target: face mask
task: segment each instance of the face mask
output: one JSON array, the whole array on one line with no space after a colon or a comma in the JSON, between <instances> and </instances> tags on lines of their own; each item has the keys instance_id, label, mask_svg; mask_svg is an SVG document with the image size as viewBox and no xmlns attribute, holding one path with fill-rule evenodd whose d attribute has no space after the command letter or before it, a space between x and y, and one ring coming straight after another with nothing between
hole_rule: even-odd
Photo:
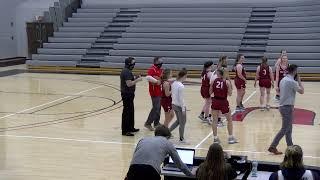
<instances>
[{"instance_id":1,"label":"face mask","mask_svg":"<svg viewBox=\"0 0 320 180\"><path fill-rule=\"evenodd\" d=\"M134 64L129 65L128 69L133 70L135 66L135 62Z\"/></svg>"},{"instance_id":2,"label":"face mask","mask_svg":"<svg viewBox=\"0 0 320 180\"><path fill-rule=\"evenodd\" d=\"M135 66L135 63L131 64L126 65L126 66L129 70L133 70Z\"/></svg>"},{"instance_id":3,"label":"face mask","mask_svg":"<svg viewBox=\"0 0 320 180\"><path fill-rule=\"evenodd\" d=\"M154 64L156 67L161 68L163 64L164 63L160 63L158 64Z\"/></svg>"}]
</instances>

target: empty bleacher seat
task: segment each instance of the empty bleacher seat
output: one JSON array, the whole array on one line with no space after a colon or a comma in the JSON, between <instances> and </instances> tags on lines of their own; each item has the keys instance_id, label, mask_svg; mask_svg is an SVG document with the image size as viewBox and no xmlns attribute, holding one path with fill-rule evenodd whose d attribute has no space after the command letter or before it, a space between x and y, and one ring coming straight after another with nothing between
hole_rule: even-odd
<instances>
[{"instance_id":1,"label":"empty bleacher seat","mask_svg":"<svg viewBox=\"0 0 320 180\"><path fill-rule=\"evenodd\" d=\"M43 46L43 48L62 49L86 49L91 47L91 43L44 43Z\"/></svg>"},{"instance_id":2,"label":"empty bleacher seat","mask_svg":"<svg viewBox=\"0 0 320 180\"><path fill-rule=\"evenodd\" d=\"M320 27L320 23L318 22L293 22L295 23L289 22L285 22L287 23L281 22L283 23L273 23L272 26L274 28L305 28Z\"/></svg>"},{"instance_id":3,"label":"empty bleacher seat","mask_svg":"<svg viewBox=\"0 0 320 180\"><path fill-rule=\"evenodd\" d=\"M85 8L81 8L77 10L77 13L112 13L119 12L120 9L93 9Z\"/></svg>"},{"instance_id":4,"label":"empty bleacher seat","mask_svg":"<svg viewBox=\"0 0 320 180\"><path fill-rule=\"evenodd\" d=\"M287 34L270 34L269 39L286 40L293 40L291 39L300 40L308 40L306 39L313 40L318 39L319 41L320 37L320 33L314 33L300 34L296 34L298 33L294 34L289 33Z\"/></svg>"},{"instance_id":5,"label":"empty bleacher seat","mask_svg":"<svg viewBox=\"0 0 320 180\"><path fill-rule=\"evenodd\" d=\"M62 42L75 43L90 43L94 42L97 38L61 38L49 37L48 39L49 43L54 43L54 42L58 43L59 42L64 43Z\"/></svg>"},{"instance_id":6,"label":"empty bleacher seat","mask_svg":"<svg viewBox=\"0 0 320 180\"><path fill-rule=\"evenodd\" d=\"M209 13L204 13L201 12L197 13L142 13L141 12L140 17L158 18L171 17L186 17L184 18L193 17L223 17L227 18L232 17L241 17L243 18L250 17L250 13L213 13L215 12Z\"/></svg>"},{"instance_id":7,"label":"empty bleacher seat","mask_svg":"<svg viewBox=\"0 0 320 180\"><path fill-rule=\"evenodd\" d=\"M38 54L51 54L55 55L53 54L60 55L82 55L86 54L87 50L85 49L51 49L43 48L39 48L38 50Z\"/></svg>"},{"instance_id":8,"label":"empty bleacher seat","mask_svg":"<svg viewBox=\"0 0 320 180\"><path fill-rule=\"evenodd\" d=\"M61 67L59 66L65 67L63 66L68 67L76 67L77 63L77 61L64 61L66 60L60 61L45 61L33 60L29 60L25 63L28 65L35 66L35 67L40 66L57 66Z\"/></svg>"},{"instance_id":9,"label":"empty bleacher seat","mask_svg":"<svg viewBox=\"0 0 320 180\"><path fill-rule=\"evenodd\" d=\"M110 18L116 15L114 14L116 13L73 13L72 17L79 18Z\"/></svg>"},{"instance_id":10,"label":"empty bleacher seat","mask_svg":"<svg viewBox=\"0 0 320 180\"><path fill-rule=\"evenodd\" d=\"M320 15L320 11L295 11L293 12L278 12L276 13L276 17L294 17L309 16L318 16Z\"/></svg>"},{"instance_id":11,"label":"empty bleacher seat","mask_svg":"<svg viewBox=\"0 0 320 180\"><path fill-rule=\"evenodd\" d=\"M100 32L104 31L105 28L103 27L59 27L59 32Z\"/></svg>"},{"instance_id":12,"label":"empty bleacher seat","mask_svg":"<svg viewBox=\"0 0 320 180\"><path fill-rule=\"evenodd\" d=\"M282 46L284 47L292 45L301 46L320 46L320 39L316 40L311 39L309 40L296 40L290 39L292 40L269 40L268 43L269 46Z\"/></svg>"},{"instance_id":13,"label":"empty bleacher seat","mask_svg":"<svg viewBox=\"0 0 320 180\"><path fill-rule=\"evenodd\" d=\"M223 33L219 34L211 33L184 33L178 32L176 33L124 33L123 32L122 37L133 38L142 38L140 37L147 38L170 38L177 39L175 38L188 39L231 39L241 39L243 36L243 34L233 34Z\"/></svg>"},{"instance_id":14,"label":"empty bleacher seat","mask_svg":"<svg viewBox=\"0 0 320 180\"><path fill-rule=\"evenodd\" d=\"M219 57L222 55L226 55L232 58L234 58L235 57L237 53L235 52L209 52L189 51L163 51L139 50L110 50L109 53L110 55L121 56L139 56L144 57L142 56L148 57L153 56L153 57L157 56L164 57L195 57L199 58L206 57L208 58Z\"/></svg>"},{"instance_id":15,"label":"empty bleacher seat","mask_svg":"<svg viewBox=\"0 0 320 180\"><path fill-rule=\"evenodd\" d=\"M106 22L65 22L63 25L66 27L104 27L108 25L110 23Z\"/></svg>"},{"instance_id":16,"label":"empty bleacher seat","mask_svg":"<svg viewBox=\"0 0 320 180\"><path fill-rule=\"evenodd\" d=\"M90 22L111 22L112 20L112 18L79 18L71 17L73 18L68 18L68 22L83 22L81 23Z\"/></svg>"},{"instance_id":17,"label":"empty bleacher seat","mask_svg":"<svg viewBox=\"0 0 320 180\"><path fill-rule=\"evenodd\" d=\"M268 46L266 49L267 52L278 52L282 49L286 49L289 52L300 53L298 52L305 53L315 53L319 52L320 54L320 46Z\"/></svg>"},{"instance_id":18,"label":"empty bleacher seat","mask_svg":"<svg viewBox=\"0 0 320 180\"><path fill-rule=\"evenodd\" d=\"M83 55L55 55L39 54L33 54L32 57L32 59L37 60L44 60L61 61L80 61L82 56Z\"/></svg>"},{"instance_id":19,"label":"empty bleacher seat","mask_svg":"<svg viewBox=\"0 0 320 180\"><path fill-rule=\"evenodd\" d=\"M129 27L131 28L127 28L127 32L146 33L188 33L223 33L228 34L226 33L235 34L243 34L245 30L244 28L164 28L142 27Z\"/></svg>"},{"instance_id":20,"label":"empty bleacher seat","mask_svg":"<svg viewBox=\"0 0 320 180\"><path fill-rule=\"evenodd\" d=\"M100 36L100 32L54 32L54 37L61 38L96 38Z\"/></svg>"},{"instance_id":21,"label":"empty bleacher seat","mask_svg":"<svg viewBox=\"0 0 320 180\"><path fill-rule=\"evenodd\" d=\"M185 7L187 8L142 8L141 11L143 13L200 13L198 12L207 13L249 13L251 12L251 8L208 8L204 7L198 8L191 8Z\"/></svg>"},{"instance_id":22,"label":"empty bleacher seat","mask_svg":"<svg viewBox=\"0 0 320 180\"><path fill-rule=\"evenodd\" d=\"M136 22L171 22L190 23L246 23L250 20L249 19L248 17L243 18L233 17L229 18L217 17L187 17L189 18L180 17L158 18L153 18L139 17L134 20Z\"/></svg>"},{"instance_id":23,"label":"empty bleacher seat","mask_svg":"<svg viewBox=\"0 0 320 180\"><path fill-rule=\"evenodd\" d=\"M241 43L241 39L186 39L188 38L182 39L175 39L157 38L120 38L118 41L119 44L169 44L182 44L186 45L190 44L217 45L222 45L239 46Z\"/></svg>"},{"instance_id":24,"label":"empty bleacher seat","mask_svg":"<svg viewBox=\"0 0 320 180\"><path fill-rule=\"evenodd\" d=\"M320 54L320 52L316 53L294 53L288 52L288 58L290 62L290 59L297 60L319 60ZM278 53L272 53L268 52L264 54L269 58L271 58L278 59L279 57L280 51L280 49Z\"/></svg>"},{"instance_id":25,"label":"empty bleacher seat","mask_svg":"<svg viewBox=\"0 0 320 180\"><path fill-rule=\"evenodd\" d=\"M124 50L141 50L168 51L204 51L223 52L234 52L238 51L239 47L237 46L232 46L212 45L169 45L149 44L114 44L113 48L115 49Z\"/></svg>"},{"instance_id":26,"label":"empty bleacher seat","mask_svg":"<svg viewBox=\"0 0 320 180\"><path fill-rule=\"evenodd\" d=\"M310 27L308 28L273 28L271 29L271 33L278 34L301 34L316 33L320 33L320 27Z\"/></svg>"},{"instance_id":27,"label":"empty bleacher seat","mask_svg":"<svg viewBox=\"0 0 320 180\"><path fill-rule=\"evenodd\" d=\"M197 23L188 22L190 23L172 22L134 22L136 23L131 23L131 26L129 27L156 27L175 28L241 28L245 28L247 24L245 23L208 23L210 22L205 23L201 23L195 22Z\"/></svg>"}]
</instances>

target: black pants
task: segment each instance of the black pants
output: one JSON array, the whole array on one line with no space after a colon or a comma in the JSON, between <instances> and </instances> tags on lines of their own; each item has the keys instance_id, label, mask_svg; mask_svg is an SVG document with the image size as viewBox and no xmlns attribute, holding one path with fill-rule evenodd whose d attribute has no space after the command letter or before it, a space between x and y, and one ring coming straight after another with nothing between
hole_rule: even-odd
<instances>
[{"instance_id":1,"label":"black pants","mask_svg":"<svg viewBox=\"0 0 320 180\"><path fill-rule=\"evenodd\" d=\"M122 121L122 126L121 124L122 129L122 133L124 133L131 132L134 128L134 99L135 95L133 94L125 93L121 93L121 95L123 103Z\"/></svg>"},{"instance_id":2,"label":"black pants","mask_svg":"<svg viewBox=\"0 0 320 180\"><path fill-rule=\"evenodd\" d=\"M127 180L160 180L161 178L157 171L151 166L150 165L136 164L135 165L131 165L127 174Z\"/></svg>"}]
</instances>

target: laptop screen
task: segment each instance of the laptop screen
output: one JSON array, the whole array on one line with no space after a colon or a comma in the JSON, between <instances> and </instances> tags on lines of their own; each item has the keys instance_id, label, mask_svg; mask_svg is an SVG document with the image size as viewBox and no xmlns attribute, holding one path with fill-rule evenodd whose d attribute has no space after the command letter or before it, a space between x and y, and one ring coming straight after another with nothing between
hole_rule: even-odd
<instances>
[{"instance_id":1,"label":"laptop screen","mask_svg":"<svg viewBox=\"0 0 320 180\"><path fill-rule=\"evenodd\" d=\"M177 147L177 151L183 163L189 165L193 165L194 156L195 152L193 149L178 149ZM169 163L172 163L170 164L174 163L171 157L169 159Z\"/></svg>"}]
</instances>

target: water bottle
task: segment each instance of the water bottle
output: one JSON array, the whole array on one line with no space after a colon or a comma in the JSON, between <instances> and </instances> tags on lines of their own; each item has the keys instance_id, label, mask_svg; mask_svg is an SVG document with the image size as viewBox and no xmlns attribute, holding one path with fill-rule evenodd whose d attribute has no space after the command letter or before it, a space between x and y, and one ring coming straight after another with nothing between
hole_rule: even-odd
<instances>
[{"instance_id":1,"label":"water bottle","mask_svg":"<svg viewBox=\"0 0 320 180\"><path fill-rule=\"evenodd\" d=\"M257 171L258 163L255 159L252 163L252 171L251 176L253 177L257 177L258 176Z\"/></svg>"}]
</instances>

